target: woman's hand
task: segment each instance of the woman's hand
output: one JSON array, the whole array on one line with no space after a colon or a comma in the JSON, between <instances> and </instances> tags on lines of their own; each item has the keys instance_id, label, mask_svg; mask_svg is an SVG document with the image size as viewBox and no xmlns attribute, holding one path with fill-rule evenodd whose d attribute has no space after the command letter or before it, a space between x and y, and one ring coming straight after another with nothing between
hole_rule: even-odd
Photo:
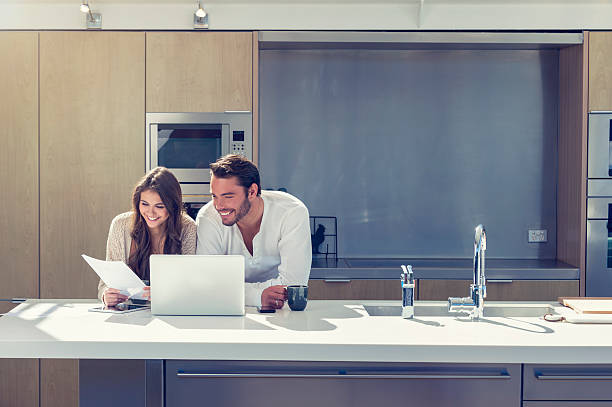
<instances>
[{"instance_id":1,"label":"woman's hand","mask_svg":"<svg viewBox=\"0 0 612 407\"><path fill-rule=\"evenodd\" d=\"M103 301L108 307L114 306L127 300L128 296L121 294L119 290L112 288L107 288L103 295Z\"/></svg>"}]
</instances>

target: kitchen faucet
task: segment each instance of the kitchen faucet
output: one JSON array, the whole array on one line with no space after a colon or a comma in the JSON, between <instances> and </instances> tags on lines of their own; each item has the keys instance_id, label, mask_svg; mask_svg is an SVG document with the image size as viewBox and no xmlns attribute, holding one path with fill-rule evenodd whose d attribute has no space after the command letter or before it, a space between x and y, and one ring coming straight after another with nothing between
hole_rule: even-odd
<instances>
[{"instance_id":1,"label":"kitchen faucet","mask_svg":"<svg viewBox=\"0 0 612 407\"><path fill-rule=\"evenodd\" d=\"M471 297L449 297L448 302L448 312L462 311L465 307L471 311L469 315L471 320L477 320L483 317L484 299L486 295L485 262L486 238L486 231L481 223L475 229L474 250L473 273L473 282L470 286Z\"/></svg>"}]
</instances>

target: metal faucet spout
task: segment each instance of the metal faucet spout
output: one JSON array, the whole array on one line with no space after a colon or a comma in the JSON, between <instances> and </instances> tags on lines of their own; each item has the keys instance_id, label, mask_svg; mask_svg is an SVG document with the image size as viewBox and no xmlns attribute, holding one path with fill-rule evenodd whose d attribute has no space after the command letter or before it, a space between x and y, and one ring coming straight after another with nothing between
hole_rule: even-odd
<instances>
[{"instance_id":1,"label":"metal faucet spout","mask_svg":"<svg viewBox=\"0 0 612 407\"><path fill-rule=\"evenodd\" d=\"M464 309L470 310L470 319L477 320L483 317L484 301L486 297L485 255L486 247L486 234L484 225L480 224L475 228L474 249L473 272L473 282L470 286L470 297L449 297L448 302L448 311L460 311Z\"/></svg>"}]
</instances>

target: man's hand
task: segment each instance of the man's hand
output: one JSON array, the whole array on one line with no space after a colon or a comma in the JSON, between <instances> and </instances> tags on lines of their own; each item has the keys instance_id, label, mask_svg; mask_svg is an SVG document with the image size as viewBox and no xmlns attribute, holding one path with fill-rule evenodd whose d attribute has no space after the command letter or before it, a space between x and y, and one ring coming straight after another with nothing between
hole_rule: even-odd
<instances>
[{"instance_id":1,"label":"man's hand","mask_svg":"<svg viewBox=\"0 0 612 407\"><path fill-rule=\"evenodd\" d=\"M104 291L103 297L103 301L108 307L115 306L119 303L126 301L128 298L128 296L121 294L119 290L113 288L109 288Z\"/></svg>"},{"instance_id":2,"label":"man's hand","mask_svg":"<svg viewBox=\"0 0 612 407\"><path fill-rule=\"evenodd\" d=\"M262 307L268 307L276 309L282 308L287 297L286 290L286 286L282 285L276 285L267 288L263 291L261 297Z\"/></svg>"}]
</instances>

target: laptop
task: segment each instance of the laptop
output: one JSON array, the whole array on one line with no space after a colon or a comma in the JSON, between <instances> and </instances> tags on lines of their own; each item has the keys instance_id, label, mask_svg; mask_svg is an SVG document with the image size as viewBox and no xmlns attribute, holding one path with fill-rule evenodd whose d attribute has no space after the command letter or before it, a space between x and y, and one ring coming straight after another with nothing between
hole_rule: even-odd
<instances>
[{"instance_id":1,"label":"laptop","mask_svg":"<svg viewBox=\"0 0 612 407\"><path fill-rule=\"evenodd\" d=\"M155 315L198 315L202 316L217 315L245 315L245 261L243 256L239 255L150 255L151 313Z\"/></svg>"}]
</instances>

